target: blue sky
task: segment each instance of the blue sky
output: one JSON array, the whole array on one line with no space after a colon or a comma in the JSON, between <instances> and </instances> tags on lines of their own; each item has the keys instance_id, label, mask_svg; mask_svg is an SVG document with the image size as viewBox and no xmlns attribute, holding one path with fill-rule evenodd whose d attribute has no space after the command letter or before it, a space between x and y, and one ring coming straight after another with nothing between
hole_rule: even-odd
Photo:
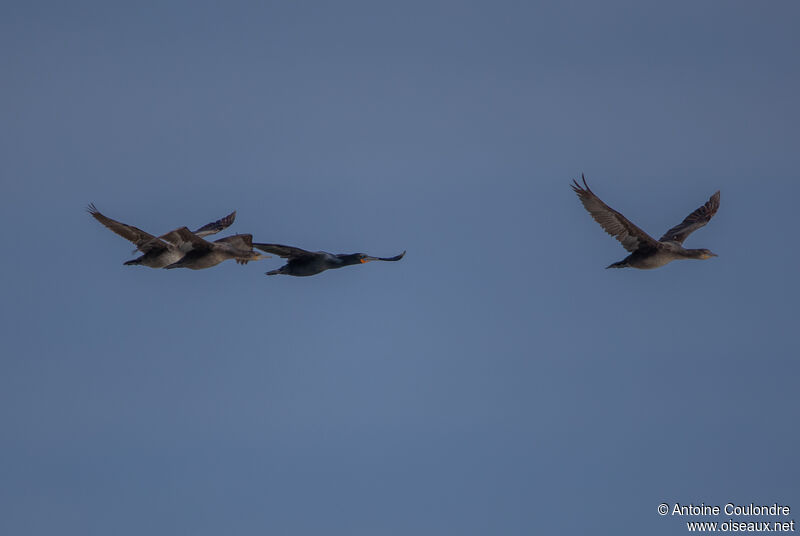
<instances>
[{"instance_id":1,"label":"blue sky","mask_svg":"<svg viewBox=\"0 0 800 536\"><path fill-rule=\"evenodd\" d=\"M104 3L10 3L0 8L2 210L7 226L0 293L0 531L4 534L569 534L677 534L686 530L681 519L657 515L660 503L784 503L798 509L798 376L796 207L800 140L798 7L792 2L616 3L442 2ZM123 267L133 246L96 223L83 209L90 201L111 217L157 234L184 225L194 228L237 209L233 232L314 250L387 256L409 250L402 262L349 267L310 278L265 277L280 259L194 271ZM718 259L674 263L655 271L603 270L626 254L585 212L568 184L583 171L596 194L656 237L721 190L721 208L712 223L687 239L686 247L708 247Z\"/></svg>"}]
</instances>

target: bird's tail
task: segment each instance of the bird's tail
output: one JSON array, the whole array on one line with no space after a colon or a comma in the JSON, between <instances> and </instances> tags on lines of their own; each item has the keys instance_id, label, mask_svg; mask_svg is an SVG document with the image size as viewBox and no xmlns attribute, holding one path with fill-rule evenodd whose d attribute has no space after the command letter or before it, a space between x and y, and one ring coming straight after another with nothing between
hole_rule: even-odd
<instances>
[{"instance_id":1,"label":"bird's tail","mask_svg":"<svg viewBox=\"0 0 800 536\"><path fill-rule=\"evenodd\" d=\"M622 268L627 267L629 266L628 261L624 260L612 264L606 267L606 269L613 268Z\"/></svg>"},{"instance_id":2,"label":"bird's tail","mask_svg":"<svg viewBox=\"0 0 800 536\"><path fill-rule=\"evenodd\" d=\"M141 263L140 259L136 258L138 259L134 259L124 262L124 265L128 266L131 265L140 265Z\"/></svg>"},{"instance_id":3,"label":"bird's tail","mask_svg":"<svg viewBox=\"0 0 800 536\"><path fill-rule=\"evenodd\" d=\"M278 275L283 273L282 268L278 269L266 272L266 275L270 276L274 275Z\"/></svg>"}]
</instances>

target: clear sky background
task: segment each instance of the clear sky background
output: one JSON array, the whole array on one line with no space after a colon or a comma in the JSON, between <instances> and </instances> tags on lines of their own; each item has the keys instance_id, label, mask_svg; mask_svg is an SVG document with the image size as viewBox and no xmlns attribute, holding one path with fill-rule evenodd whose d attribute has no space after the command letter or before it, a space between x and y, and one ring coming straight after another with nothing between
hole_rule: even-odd
<instances>
[{"instance_id":1,"label":"clear sky background","mask_svg":"<svg viewBox=\"0 0 800 536\"><path fill-rule=\"evenodd\" d=\"M162 2L5 2L0 10L0 202L6 230L0 267L0 533L9 535L274 534L398 535L683 534L685 519L658 516L658 503L787 503L800 522L798 290L797 212L800 127L800 9L796 2L568 2L541 6L531 2ZM349 267L310 278L265 277L281 259L195 271L125 267L133 246L95 222L83 209L91 201L106 215L156 234L184 225L194 228L237 209L233 232L313 250L386 256L409 250L402 262ZM721 189L721 208L714 220L685 243L719 253L713 260L676 262L656 271L604 270L627 253L586 214L568 183L583 172L598 195L656 238Z\"/></svg>"}]
</instances>

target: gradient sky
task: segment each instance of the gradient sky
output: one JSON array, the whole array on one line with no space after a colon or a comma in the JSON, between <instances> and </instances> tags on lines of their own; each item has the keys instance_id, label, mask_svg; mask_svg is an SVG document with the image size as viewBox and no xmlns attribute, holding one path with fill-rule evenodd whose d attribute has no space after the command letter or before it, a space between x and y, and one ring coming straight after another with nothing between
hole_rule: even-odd
<instances>
[{"instance_id":1,"label":"gradient sky","mask_svg":"<svg viewBox=\"0 0 800 536\"><path fill-rule=\"evenodd\" d=\"M685 519L658 516L658 503L786 503L800 514L798 292L797 212L800 127L800 8L796 2L566 2L541 6L531 2L295 2L5 2L0 9L0 174L6 235L0 268L0 533L9 535L274 534L288 535L683 534ZM265 277L280 259L194 271L125 267L133 246L101 226L83 211L90 201L108 216L157 234L184 225L194 228L237 209L239 217L229 231L314 250L387 256L409 250L402 262L349 267L310 278ZM627 253L586 214L568 183L582 172L599 196L656 238L721 189L721 208L714 220L685 243L719 253L713 260L677 262L655 271L604 270Z\"/></svg>"}]
</instances>

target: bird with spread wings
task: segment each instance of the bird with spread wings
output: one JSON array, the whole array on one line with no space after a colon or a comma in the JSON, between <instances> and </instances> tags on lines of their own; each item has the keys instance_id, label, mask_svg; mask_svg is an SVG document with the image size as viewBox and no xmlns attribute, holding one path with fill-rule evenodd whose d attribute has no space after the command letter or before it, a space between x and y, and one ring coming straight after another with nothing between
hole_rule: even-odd
<instances>
[{"instance_id":1,"label":"bird with spread wings","mask_svg":"<svg viewBox=\"0 0 800 536\"><path fill-rule=\"evenodd\" d=\"M178 229L157 237L150 234L136 227L111 219L100 213L93 203L86 208L90 215L103 225L118 235L133 243L142 254L138 258L127 261L124 265L141 265L153 268L162 268L177 262L182 259L192 246L190 242L182 241L178 245L167 239L174 236ZM228 227L234 222L236 215L235 211L227 216L198 228L191 234L200 238L218 233Z\"/></svg>"},{"instance_id":2,"label":"bird with spread wings","mask_svg":"<svg viewBox=\"0 0 800 536\"><path fill-rule=\"evenodd\" d=\"M674 260L687 259L707 259L718 256L707 249L685 249L682 244L690 234L707 224L720 208L720 190L713 194L707 202L687 216L681 223L668 230L662 237L656 240L630 221L626 217L603 202L588 186L582 173L583 187L575 179L571 186L590 215L609 234L615 237L630 254L621 261L611 264L606 268L618 268L629 267L641 269L651 269L660 267Z\"/></svg>"},{"instance_id":3,"label":"bird with spread wings","mask_svg":"<svg viewBox=\"0 0 800 536\"><path fill-rule=\"evenodd\" d=\"M312 252L300 248L276 244L253 243L253 247L288 260L287 264L278 269L266 272L266 275L273 275L312 276L326 270L340 268L346 266L367 263L373 261L398 261L404 257L406 251L393 257L383 258L370 256L362 253L344 254L332 254L324 251Z\"/></svg>"}]
</instances>

